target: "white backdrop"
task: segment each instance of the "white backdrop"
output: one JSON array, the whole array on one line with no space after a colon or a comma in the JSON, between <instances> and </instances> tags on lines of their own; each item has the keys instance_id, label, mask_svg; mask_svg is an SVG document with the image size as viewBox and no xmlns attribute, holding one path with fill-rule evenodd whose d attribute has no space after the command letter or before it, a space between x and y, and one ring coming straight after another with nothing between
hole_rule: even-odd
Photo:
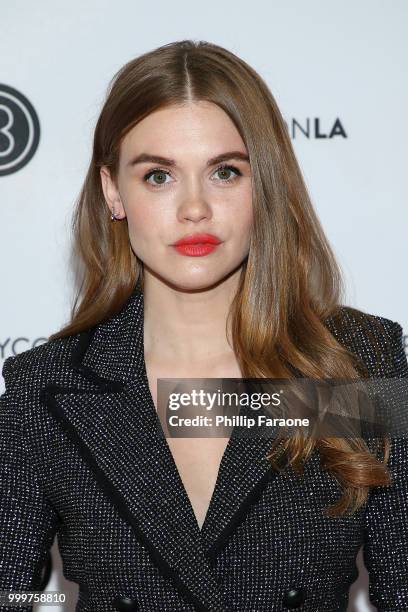
<instances>
[{"instance_id":1,"label":"white backdrop","mask_svg":"<svg viewBox=\"0 0 408 612\"><path fill-rule=\"evenodd\" d=\"M16 0L2 3L0 49L0 249L2 298L0 302L0 366L5 358L42 342L67 320L73 293L73 277L69 253L71 213L90 159L92 133L110 77L128 60L162 44L186 38L209 40L226 47L250 63L268 83L287 122L294 147L315 206L346 277L349 304L400 323L406 335L408 328L407 297L408 287L405 279L406 237L408 216L406 177L408 43L406 35L408 12L407 0L304 1L280 0L222 3L209 0L200 4L181 0L170 3L158 0L153 4L122 0L96 0L61 2ZM351 590L349 612L375 610L367 602L367 576L359 551L360 577ZM54 570L47 588L65 590L72 600L65 610L75 610L77 588L63 580L56 542L53 547ZM0 376L0 394L5 388ZM43 612L55 612L49 605Z\"/></svg>"}]
</instances>

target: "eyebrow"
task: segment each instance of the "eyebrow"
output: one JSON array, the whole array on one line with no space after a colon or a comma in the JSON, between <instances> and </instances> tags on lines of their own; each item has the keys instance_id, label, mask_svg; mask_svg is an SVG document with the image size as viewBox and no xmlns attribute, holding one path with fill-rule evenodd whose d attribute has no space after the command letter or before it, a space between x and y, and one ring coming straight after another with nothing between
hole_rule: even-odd
<instances>
[{"instance_id":1,"label":"eyebrow","mask_svg":"<svg viewBox=\"0 0 408 612\"><path fill-rule=\"evenodd\" d=\"M135 165L148 162L173 167L177 165L175 160L147 153L142 153L136 157L131 159L126 165L133 168ZM241 151L230 151L219 155L210 159L205 163L207 167L218 164L222 162L234 159L237 160L249 162L249 156Z\"/></svg>"}]
</instances>

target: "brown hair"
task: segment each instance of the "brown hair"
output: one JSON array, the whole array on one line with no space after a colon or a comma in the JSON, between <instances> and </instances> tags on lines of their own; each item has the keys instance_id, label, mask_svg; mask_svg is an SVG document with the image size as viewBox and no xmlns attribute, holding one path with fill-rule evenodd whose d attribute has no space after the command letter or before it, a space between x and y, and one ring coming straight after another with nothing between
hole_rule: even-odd
<instances>
[{"instance_id":1,"label":"brown hair","mask_svg":"<svg viewBox=\"0 0 408 612\"><path fill-rule=\"evenodd\" d=\"M239 287L231 308L233 347L244 378L293 378L293 368L309 378L356 378L368 375L357 358L337 341L324 324L325 319L339 314L343 290L341 273L312 205L288 135L286 126L273 96L262 78L241 59L222 47L203 41L182 40L162 46L130 61L117 72L110 83L106 99L95 127L92 158L76 207L73 220L74 252L81 265L81 282L72 309L70 323L48 339L72 335L94 326L120 311L138 281L143 290L143 265L131 248L126 218L120 223L112 223L108 214L100 179L100 167L106 165L115 181L117 177L121 140L132 127L156 109L193 100L212 102L224 110L235 124L248 150L253 182L253 225L249 255L242 267ZM316 446L319 450L321 465L331 473L343 489L343 496L325 511L333 516L358 509L366 501L369 487L390 484L390 476L385 464L389 456L389 438L384 438L384 460L374 456L362 438L301 439L293 436L275 446L268 457L274 469L280 469L277 458L283 451L296 474L302 474L304 463Z\"/></svg>"}]
</instances>

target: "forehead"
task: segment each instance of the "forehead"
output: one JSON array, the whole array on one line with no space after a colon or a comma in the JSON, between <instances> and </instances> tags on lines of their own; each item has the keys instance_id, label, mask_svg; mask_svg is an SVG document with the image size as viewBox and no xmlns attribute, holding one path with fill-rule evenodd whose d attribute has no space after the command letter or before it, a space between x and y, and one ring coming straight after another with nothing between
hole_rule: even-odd
<instances>
[{"instance_id":1,"label":"forehead","mask_svg":"<svg viewBox=\"0 0 408 612\"><path fill-rule=\"evenodd\" d=\"M146 150L165 156L173 157L178 153L182 155L193 151L211 155L216 150L227 147L234 149L240 148L245 152L245 147L237 128L225 111L215 104L205 101L191 102L181 105L174 105L156 110L143 119L128 132L121 143L121 154L125 156Z\"/></svg>"}]
</instances>

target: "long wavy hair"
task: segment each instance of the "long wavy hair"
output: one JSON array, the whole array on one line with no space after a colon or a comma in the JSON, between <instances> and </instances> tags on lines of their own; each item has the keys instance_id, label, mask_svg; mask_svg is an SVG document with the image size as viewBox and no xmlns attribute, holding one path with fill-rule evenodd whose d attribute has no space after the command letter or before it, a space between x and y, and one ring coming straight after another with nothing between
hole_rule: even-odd
<instances>
[{"instance_id":1,"label":"long wavy hair","mask_svg":"<svg viewBox=\"0 0 408 612\"><path fill-rule=\"evenodd\" d=\"M209 101L223 109L235 124L247 148L252 174L253 224L249 254L242 267L238 290L231 306L233 348L244 378L294 378L293 369L307 378L356 378L368 376L363 364L334 338L324 323L327 318L339 316L344 292L342 275L313 207L287 132L287 128L273 96L262 78L244 61L226 49L205 41L182 40L161 46L128 62L112 78L94 133L92 159L76 205L72 222L74 255L79 264L80 283L73 304L69 323L48 339L54 339L76 334L106 320L120 311L138 283L143 291L143 265L131 248L126 217L120 224L110 220L101 185L100 168L105 164L116 181L121 140L138 122L157 109L190 101ZM340 500L324 510L331 517L354 512L367 500L369 487L389 485L391 480L386 464L389 457L389 437L383 437L382 457L372 453L364 440L358 437L304 438L294 435L272 446L268 459L275 470L283 469L280 459L283 452L296 474L302 474L304 464L316 446L319 452L321 466L330 472L342 489Z\"/></svg>"}]
</instances>

